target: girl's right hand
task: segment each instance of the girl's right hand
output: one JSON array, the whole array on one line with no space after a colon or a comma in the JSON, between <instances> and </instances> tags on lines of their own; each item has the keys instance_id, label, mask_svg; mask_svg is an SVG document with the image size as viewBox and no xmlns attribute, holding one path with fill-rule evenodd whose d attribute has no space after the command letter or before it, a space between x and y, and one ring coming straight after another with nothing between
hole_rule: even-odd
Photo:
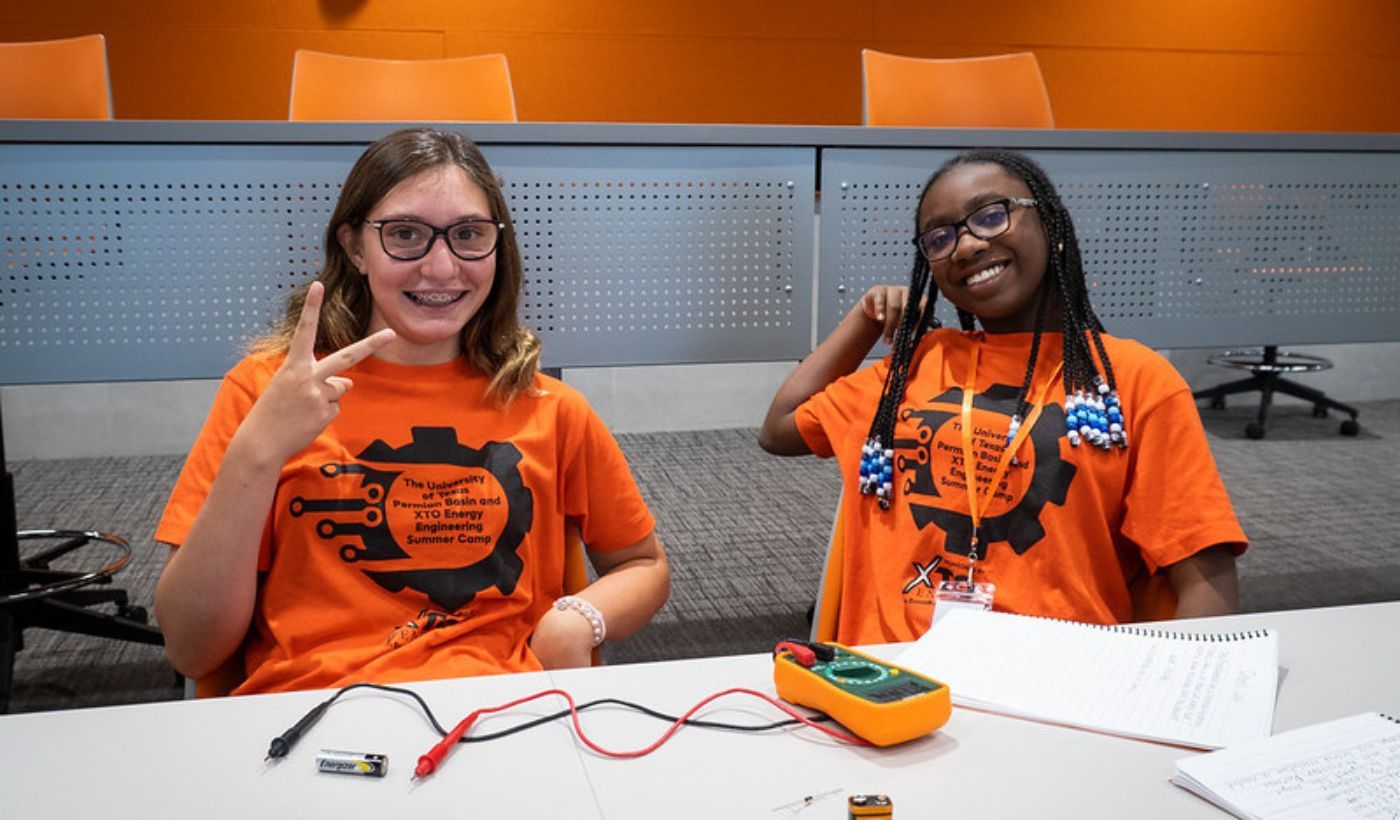
<instances>
[{"instance_id":1,"label":"girl's right hand","mask_svg":"<svg viewBox=\"0 0 1400 820\"><path fill-rule=\"evenodd\" d=\"M892 344L897 329L901 321L907 300L908 290L907 286L876 285L869 289L859 300L858 305L865 316L882 327L881 338L888 345Z\"/></svg>"},{"instance_id":2,"label":"girl's right hand","mask_svg":"<svg viewBox=\"0 0 1400 820\"><path fill-rule=\"evenodd\" d=\"M285 360L255 403L239 429L239 435L267 459L280 465L311 443L339 413L339 402L354 385L350 379L340 375L394 339L394 330L384 329L317 360L314 351L324 288L321 282L313 282L309 288Z\"/></svg>"}]
</instances>

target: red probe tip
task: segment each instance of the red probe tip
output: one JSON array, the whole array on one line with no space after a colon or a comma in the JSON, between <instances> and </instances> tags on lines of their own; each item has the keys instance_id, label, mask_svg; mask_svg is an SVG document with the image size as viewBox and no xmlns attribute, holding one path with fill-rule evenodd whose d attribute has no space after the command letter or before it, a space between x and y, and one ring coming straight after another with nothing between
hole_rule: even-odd
<instances>
[{"instance_id":1,"label":"red probe tip","mask_svg":"<svg viewBox=\"0 0 1400 820\"><path fill-rule=\"evenodd\" d=\"M414 777L420 779L425 778L434 773L437 767L437 761L429 754L425 754L418 759L417 765L414 771Z\"/></svg>"}]
</instances>

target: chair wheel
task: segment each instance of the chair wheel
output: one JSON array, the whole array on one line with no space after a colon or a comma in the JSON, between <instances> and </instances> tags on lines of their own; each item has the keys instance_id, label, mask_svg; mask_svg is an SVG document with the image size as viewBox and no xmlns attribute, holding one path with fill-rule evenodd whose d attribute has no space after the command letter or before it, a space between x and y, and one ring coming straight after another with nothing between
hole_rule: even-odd
<instances>
[{"instance_id":1,"label":"chair wheel","mask_svg":"<svg viewBox=\"0 0 1400 820\"><path fill-rule=\"evenodd\" d=\"M142 623L148 623L149 619L148 611L145 607L138 605L123 605L118 607L117 612L118 616L127 620Z\"/></svg>"},{"instance_id":2,"label":"chair wheel","mask_svg":"<svg viewBox=\"0 0 1400 820\"><path fill-rule=\"evenodd\" d=\"M1328 409L1325 405L1319 404L1314 404L1312 411L1312 415L1317 418L1326 418L1328 415Z\"/></svg>"},{"instance_id":3,"label":"chair wheel","mask_svg":"<svg viewBox=\"0 0 1400 820\"><path fill-rule=\"evenodd\" d=\"M1265 426L1256 422L1251 422L1246 425L1245 430L1247 437L1254 439L1263 439L1265 436Z\"/></svg>"},{"instance_id":4,"label":"chair wheel","mask_svg":"<svg viewBox=\"0 0 1400 820\"><path fill-rule=\"evenodd\" d=\"M1357 436L1360 430L1359 423L1356 419L1348 419L1341 422L1340 429L1340 434L1348 436Z\"/></svg>"},{"instance_id":5,"label":"chair wheel","mask_svg":"<svg viewBox=\"0 0 1400 820\"><path fill-rule=\"evenodd\" d=\"M1225 397L1217 396L1211 398L1209 407L1214 410L1222 410L1226 408L1226 402L1224 398Z\"/></svg>"}]
</instances>

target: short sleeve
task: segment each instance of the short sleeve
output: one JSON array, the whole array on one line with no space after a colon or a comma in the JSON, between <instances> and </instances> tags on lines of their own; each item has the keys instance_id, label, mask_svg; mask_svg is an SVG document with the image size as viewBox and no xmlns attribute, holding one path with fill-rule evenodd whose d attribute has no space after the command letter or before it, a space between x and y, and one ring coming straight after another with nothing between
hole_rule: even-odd
<instances>
[{"instance_id":1,"label":"short sleeve","mask_svg":"<svg viewBox=\"0 0 1400 820\"><path fill-rule=\"evenodd\" d=\"M154 540L177 547L183 544L209 492L231 439L255 402L266 381L258 378L257 365L246 359L225 376L216 395L208 416L185 462L156 530ZM264 531L260 553L260 569L265 569L270 541L270 519Z\"/></svg>"},{"instance_id":2,"label":"short sleeve","mask_svg":"<svg viewBox=\"0 0 1400 820\"><path fill-rule=\"evenodd\" d=\"M1174 371L1169 375L1180 385L1140 417L1131 429L1130 454L1132 462L1125 498L1122 534L1136 544L1152 572L1180 561L1204 549L1222 543L1238 544L1237 552L1242 552L1246 540L1215 464L1200 417L1188 387Z\"/></svg>"},{"instance_id":3,"label":"short sleeve","mask_svg":"<svg viewBox=\"0 0 1400 820\"><path fill-rule=\"evenodd\" d=\"M795 412L794 419L799 433L813 453L821 457L832 457L837 442L849 434L853 426L860 426L862 435L873 417L888 367L888 358L836 380L801 404Z\"/></svg>"},{"instance_id":4,"label":"short sleeve","mask_svg":"<svg viewBox=\"0 0 1400 820\"><path fill-rule=\"evenodd\" d=\"M562 480L563 514L579 523L581 539L590 551L606 552L633 545L654 531L655 523L621 449L602 421L579 394L573 393L565 397L568 407L562 418L560 434L573 439L563 443L564 459Z\"/></svg>"}]
</instances>

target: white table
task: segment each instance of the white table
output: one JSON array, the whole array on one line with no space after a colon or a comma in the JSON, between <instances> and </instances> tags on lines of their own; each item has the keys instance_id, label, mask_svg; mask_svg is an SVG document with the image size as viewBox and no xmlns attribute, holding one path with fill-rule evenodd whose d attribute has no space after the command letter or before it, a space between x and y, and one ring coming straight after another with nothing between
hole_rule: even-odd
<instances>
[{"instance_id":1,"label":"white table","mask_svg":"<svg viewBox=\"0 0 1400 820\"><path fill-rule=\"evenodd\" d=\"M414 785L408 780L417 757L438 740L414 705L375 693L355 693L339 701L283 762L263 765L268 742L327 695L319 692L141 705L0 717L0 786L5 816L134 818L191 815L204 819L282 816L315 818L476 816L648 818L665 817L844 818L847 793L889 793L899 817L1225 817L1223 813L1169 783L1174 761L1194 752L960 709L943 729L929 737L891 749L856 749L804 728L754 736L686 728L648 758L618 761L599 757L577 745L565 721L485 744L459 746L434 777ZM1390 638L1400 626L1400 602L1177 622L1177 628L1206 632L1270 626L1280 631L1282 671L1275 732L1367 710L1400 712L1400 658ZM604 696L633 700L677 714L712 691L739 685L772 692L771 661L765 654L414 684L449 726L470 711L556 685L582 701ZM614 748L633 748L654 740L666 724L611 708L584 713L584 724L595 741ZM387 753L391 772L383 779L316 774L312 758L320 747ZM719 702L705 717L761 723L777 716L757 700L737 698ZM558 707L551 700L478 725L479 734ZM817 799L795 813L805 796Z\"/></svg>"}]
</instances>

